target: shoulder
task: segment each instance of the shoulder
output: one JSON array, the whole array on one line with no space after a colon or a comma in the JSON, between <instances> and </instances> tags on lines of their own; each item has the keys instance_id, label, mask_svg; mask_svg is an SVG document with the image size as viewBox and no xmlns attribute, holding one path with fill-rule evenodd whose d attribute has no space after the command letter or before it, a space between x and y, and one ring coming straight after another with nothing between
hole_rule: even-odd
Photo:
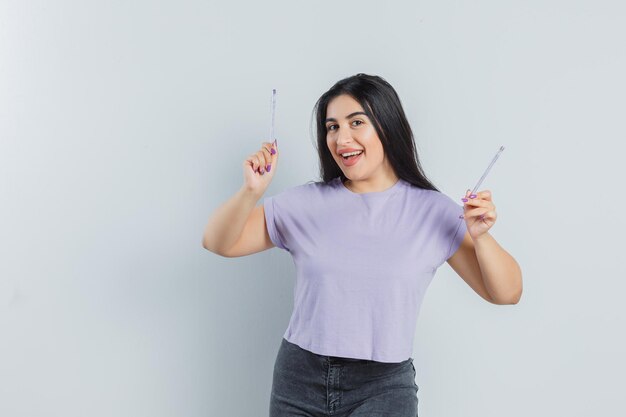
<instances>
[{"instance_id":1,"label":"shoulder","mask_svg":"<svg viewBox=\"0 0 626 417\"><path fill-rule=\"evenodd\" d=\"M309 181L305 183L286 187L281 191L267 198L271 198L278 202L293 202L305 205L316 200L320 197L327 195L331 190L335 189L335 185L334 180L328 183L325 183L321 181Z\"/></svg>"},{"instance_id":2,"label":"shoulder","mask_svg":"<svg viewBox=\"0 0 626 417\"><path fill-rule=\"evenodd\" d=\"M424 190L432 201L440 208L446 211L451 211L449 210L455 211L462 207L462 205L458 203L446 193L441 191L429 190Z\"/></svg>"},{"instance_id":3,"label":"shoulder","mask_svg":"<svg viewBox=\"0 0 626 417\"><path fill-rule=\"evenodd\" d=\"M303 195L307 195L314 194L318 193L323 194L327 193L332 190L336 189L337 183L337 179L330 181L326 183L322 181L314 181L312 180L305 183L293 186L286 188L283 192L292 194Z\"/></svg>"},{"instance_id":4,"label":"shoulder","mask_svg":"<svg viewBox=\"0 0 626 417\"><path fill-rule=\"evenodd\" d=\"M453 202L451 198L441 191L423 188L414 185L410 183L405 181L405 188L412 198L418 198L421 205L426 204L430 206L446 206Z\"/></svg>"},{"instance_id":5,"label":"shoulder","mask_svg":"<svg viewBox=\"0 0 626 417\"><path fill-rule=\"evenodd\" d=\"M436 190L420 188L409 184L411 188L412 197L410 201L414 201L417 207L426 212L431 213L432 217L429 216L430 219L435 220L446 219L453 223L458 219L458 215L463 214L463 206L460 202L458 203L445 192Z\"/></svg>"},{"instance_id":6,"label":"shoulder","mask_svg":"<svg viewBox=\"0 0 626 417\"><path fill-rule=\"evenodd\" d=\"M452 207L456 208L461 206L461 204L456 202L454 199L447 194L442 192L438 192L437 194L438 194L437 198L439 199L440 204L441 204L446 207Z\"/></svg>"}]
</instances>

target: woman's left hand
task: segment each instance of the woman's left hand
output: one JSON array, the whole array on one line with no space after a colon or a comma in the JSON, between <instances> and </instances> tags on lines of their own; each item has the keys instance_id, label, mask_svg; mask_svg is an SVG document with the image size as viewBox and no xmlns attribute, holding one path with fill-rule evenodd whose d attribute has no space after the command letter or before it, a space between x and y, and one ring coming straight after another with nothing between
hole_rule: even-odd
<instances>
[{"instance_id":1,"label":"woman's left hand","mask_svg":"<svg viewBox=\"0 0 626 417\"><path fill-rule=\"evenodd\" d=\"M465 219L468 231L473 240L478 238L489 230L495 223L497 215L491 196L491 192L488 190L477 192L474 198L471 197L471 190L467 190L465 197L462 200L464 204L464 214L460 217Z\"/></svg>"}]
</instances>

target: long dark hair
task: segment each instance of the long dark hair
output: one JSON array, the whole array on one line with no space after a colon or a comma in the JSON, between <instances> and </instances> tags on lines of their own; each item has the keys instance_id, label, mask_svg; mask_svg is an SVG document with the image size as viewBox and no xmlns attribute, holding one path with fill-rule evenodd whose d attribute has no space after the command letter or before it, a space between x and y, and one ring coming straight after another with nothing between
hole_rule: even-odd
<instances>
[{"instance_id":1,"label":"long dark hair","mask_svg":"<svg viewBox=\"0 0 626 417\"><path fill-rule=\"evenodd\" d=\"M337 82L319 98L314 107L316 123L317 148L320 162L320 177L325 184L339 176L343 182L346 178L329 151L326 140L327 133L325 123L328 103L334 98L342 94L346 94L358 101L371 121L382 143L383 150L395 172L396 176L420 188L440 191L427 178L422 169L416 149L412 131L404 112L399 97L393 87L382 77L359 73Z\"/></svg>"}]
</instances>

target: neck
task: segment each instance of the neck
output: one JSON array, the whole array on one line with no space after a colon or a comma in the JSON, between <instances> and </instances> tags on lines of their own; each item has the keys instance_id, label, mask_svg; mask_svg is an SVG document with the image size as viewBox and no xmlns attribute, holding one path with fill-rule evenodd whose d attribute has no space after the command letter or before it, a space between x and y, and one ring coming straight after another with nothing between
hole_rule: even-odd
<instances>
[{"instance_id":1,"label":"neck","mask_svg":"<svg viewBox=\"0 0 626 417\"><path fill-rule=\"evenodd\" d=\"M381 175L360 180L353 180L347 179L344 183L347 188L351 191L357 193L379 192L388 189L394 185L400 179L393 172L387 175Z\"/></svg>"}]
</instances>

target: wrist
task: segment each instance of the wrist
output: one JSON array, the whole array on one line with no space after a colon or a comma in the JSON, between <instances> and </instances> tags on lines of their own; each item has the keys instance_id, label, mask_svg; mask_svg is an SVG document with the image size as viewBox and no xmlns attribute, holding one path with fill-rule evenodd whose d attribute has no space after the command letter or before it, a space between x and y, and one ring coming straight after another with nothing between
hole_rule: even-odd
<instances>
[{"instance_id":1,"label":"wrist","mask_svg":"<svg viewBox=\"0 0 626 417\"><path fill-rule=\"evenodd\" d=\"M476 237L474 237L472 238L475 245L477 244L478 245L482 244L487 241L491 239L493 237L488 233L490 232L486 232Z\"/></svg>"},{"instance_id":2,"label":"wrist","mask_svg":"<svg viewBox=\"0 0 626 417\"><path fill-rule=\"evenodd\" d=\"M249 201L255 204L263 195L264 191L259 192L258 190L250 188L244 184L245 185L242 185L238 192L240 196L240 198L244 200Z\"/></svg>"}]
</instances>

